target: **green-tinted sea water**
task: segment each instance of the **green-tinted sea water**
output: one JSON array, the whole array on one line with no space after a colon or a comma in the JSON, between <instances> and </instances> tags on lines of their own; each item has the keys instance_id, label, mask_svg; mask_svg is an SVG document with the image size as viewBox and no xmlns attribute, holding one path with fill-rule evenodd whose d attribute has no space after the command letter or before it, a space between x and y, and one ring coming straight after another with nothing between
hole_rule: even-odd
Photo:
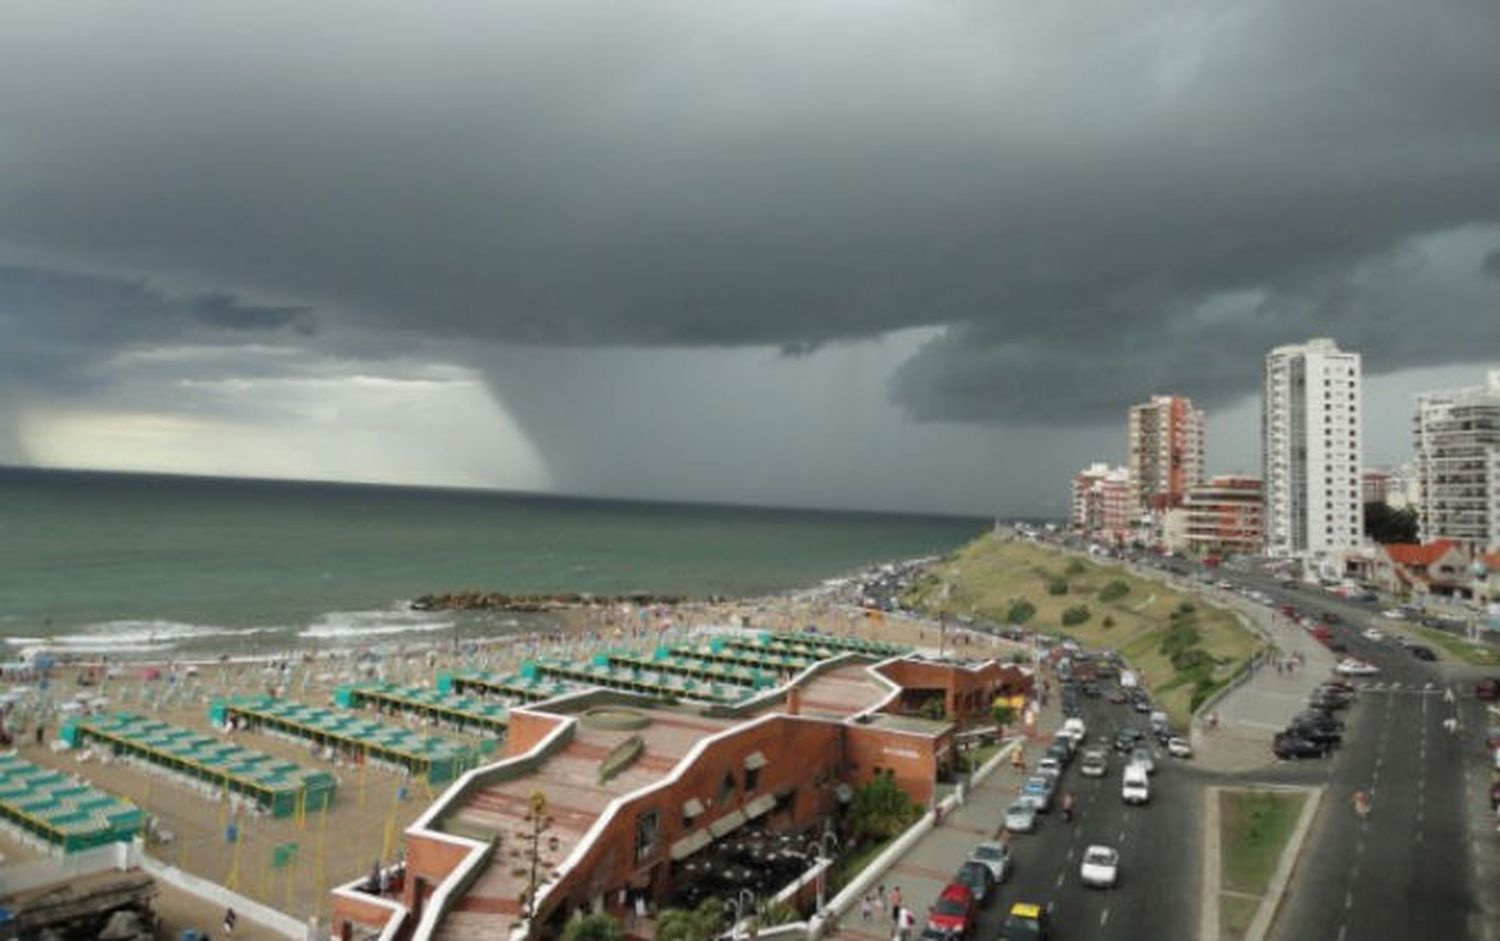
<instances>
[{"instance_id":1,"label":"green-tinted sea water","mask_svg":"<svg viewBox=\"0 0 1500 941\"><path fill-rule=\"evenodd\" d=\"M0 626L12 653L42 644L62 649L132 652L281 648L308 643L357 643L404 639L444 628L447 618L407 611L404 603L420 594L457 589L748 596L808 587L873 563L943 553L984 530L986 520L600 501L484 492L0 469Z\"/></svg>"}]
</instances>

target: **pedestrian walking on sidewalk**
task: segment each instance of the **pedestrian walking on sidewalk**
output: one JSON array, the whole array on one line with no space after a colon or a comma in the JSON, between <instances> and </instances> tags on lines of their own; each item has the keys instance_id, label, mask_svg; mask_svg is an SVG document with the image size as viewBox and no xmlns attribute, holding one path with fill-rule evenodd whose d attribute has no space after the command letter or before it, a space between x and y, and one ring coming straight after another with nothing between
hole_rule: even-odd
<instances>
[{"instance_id":1,"label":"pedestrian walking on sidewalk","mask_svg":"<svg viewBox=\"0 0 1500 941\"><path fill-rule=\"evenodd\" d=\"M891 913L892 921L899 926L903 910L902 903L902 891L900 886L895 886L892 890L890 894Z\"/></svg>"},{"instance_id":2,"label":"pedestrian walking on sidewalk","mask_svg":"<svg viewBox=\"0 0 1500 941\"><path fill-rule=\"evenodd\" d=\"M867 891L862 899L861 906L861 912L862 920L866 922L870 921L873 913L874 903L874 895L873 891Z\"/></svg>"}]
</instances>

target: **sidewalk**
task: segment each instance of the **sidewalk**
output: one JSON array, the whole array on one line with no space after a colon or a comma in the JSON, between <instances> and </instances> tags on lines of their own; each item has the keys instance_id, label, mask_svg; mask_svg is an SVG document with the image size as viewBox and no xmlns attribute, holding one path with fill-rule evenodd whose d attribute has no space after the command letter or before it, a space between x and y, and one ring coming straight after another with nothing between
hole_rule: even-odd
<instances>
[{"instance_id":1,"label":"sidewalk","mask_svg":"<svg viewBox=\"0 0 1500 941\"><path fill-rule=\"evenodd\" d=\"M1302 664L1290 672L1279 673L1272 662L1255 665L1253 675L1212 705L1205 714L1218 714L1218 727L1210 729L1202 714L1195 719L1192 735L1196 763L1205 770L1227 773L1244 772L1265 766L1273 760L1270 749L1271 739L1298 712L1305 710L1310 693L1320 683L1329 678L1338 658L1294 621L1267 607L1245 601L1239 596L1203 586L1194 587L1216 604L1241 614L1273 642L1282 657L1302 656Z\"/></svg>"},{"instance_id":2,"label":"sidewalk","mask_svg":"<svg viewBox=\"0 0 1500 941\"><path fill-rule=\"evenodd\" d=\"M1025 772L1017 771L1008 761L1004 761L985 779L969 791L963 806L944 815L941 822L927 833L875 881L874 885L884 884L888 894L899 886L903 904L917 916L918 932L925 923L929 908L976 844L995 839L1003 818L1004 809L1015 799ZM867 922L861 917L859 904L853 905L823 937L853 941L890 941L894 933L888 901L886 911L876 911ZM1055 694L1039 712L1038 738L1026 743L1024 752L1028 765L1034 764L1063 718Z\"/></svg>"}]
</instances>

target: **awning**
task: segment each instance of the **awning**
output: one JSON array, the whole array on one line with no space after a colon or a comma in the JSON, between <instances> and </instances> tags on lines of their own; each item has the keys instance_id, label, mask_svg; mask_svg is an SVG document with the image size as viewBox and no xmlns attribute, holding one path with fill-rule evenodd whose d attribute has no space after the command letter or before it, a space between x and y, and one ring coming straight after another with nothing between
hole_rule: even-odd
<instances>
[{"instance_id":1,"label":"awning","mask_svg":"<svg viewBox=\"0 0 1500 941\"><path fill-rule=\"evenodd\" d=\"M757 770L766 766L769 763L762 751L755 751L746 756L743 763L746 770Z\"/></svg>"},{"instance_id":2,"label":"awning","mask_svg":"<svg viewBox=\"0 0 1500 941\"><path fill-rule=\"evenodd\" d=\"M740 810L735 810L708 825L709 830L715 838L721 838L744 824L747 819L745 813Z\"/></svg>"},{"instance_id":3,"label":"awning","mask_svg":"<svg viewBox=\"0 0 1500 941\"><path fill-rule=\"evenodd\" d=\"M694 797L689 799L683 803L682 808L683 816L689 818L700 816L705 810L704 806L698 798Z\"/></svg>"},{"instance_id":4,"label":"awning","mask_svg":"<svg viewBox=\"0 0 1500 941\"><path fill-rule=\"evenodd\" d=\"M840 803L848 803L852 801L854 796L854 791L852 787L846 783L839 783L834 790L836 798Z\"/></svg>"},{"instance_id":5,"label":"awning","mask_svg":"<svg viewBox=\"0 0 1500 941\"><path fill-rule=\"evenodd\" d=\"M699 851L712 842L709 832L705 830L697 830L672 844L670 848L670 856L673 861L679 861Z\"/></svg>"},{"instance_id":6,"label":"awning","mask_svg":"<svg viewBox=\"0 0 1500 941\"><path fill-rule=\"evenodd\" d=\"M764 794L746 804L744 808L744 812L747 818L752 820L772 810L777 802L775 796L770 794Z\"/></svg>"}]
</instances>

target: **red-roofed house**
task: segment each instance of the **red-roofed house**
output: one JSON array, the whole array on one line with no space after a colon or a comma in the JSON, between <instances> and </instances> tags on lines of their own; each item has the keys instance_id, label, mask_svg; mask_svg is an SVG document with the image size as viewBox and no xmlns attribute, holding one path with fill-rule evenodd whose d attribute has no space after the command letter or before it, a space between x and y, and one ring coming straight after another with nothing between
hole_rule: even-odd
<instances>
[{"instance_id":1,"label":"red-roofed house","mask_svg":"<svg viewBox=\"0 0 1500 941\"><path fill-rule=\"evenodd\" d=\"M1484 570L1482 574L1477 574L1474 580L1475 596L1480 600L1488 602L1500 602L1500 549L1494 549L1481 555L1477 559L1478 567Z\"/></svg>"},{"instance_id":2,"label":"red-roofed house","mask_svg":"<svg viewBox=\"0 0 1500 941\"><path fill-rule=\"evenodd\" d=\"M1470 596L1472 592L1469 554L1461 544L1451 540L1439 539L1425 544L1385 544L1376 556L1373 577L1385 591L1400 595L1416 595L1433 594L1451 596Z\"/></svg>"}]
</instances>

